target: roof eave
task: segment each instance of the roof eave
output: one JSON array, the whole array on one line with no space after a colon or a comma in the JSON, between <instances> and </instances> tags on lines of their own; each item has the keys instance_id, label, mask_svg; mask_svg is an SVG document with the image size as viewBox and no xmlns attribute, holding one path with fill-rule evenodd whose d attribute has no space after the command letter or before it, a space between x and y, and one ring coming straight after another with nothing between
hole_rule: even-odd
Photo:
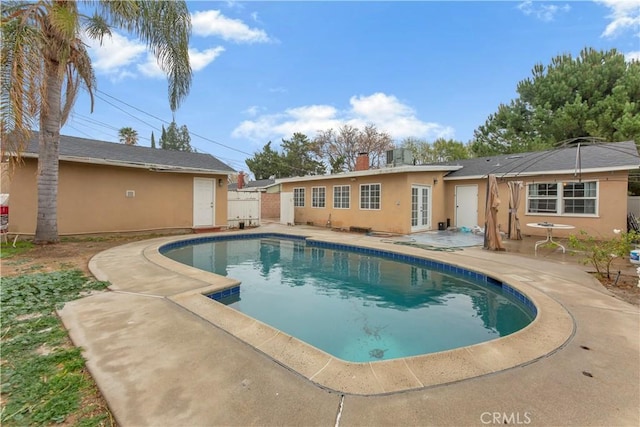
<instances>
[{"instance_id":1,"label":"roof eave","mask_svg":"<svg viewBox=\"0 0 640 427\"><path fill-rule=\"evenodd\" d=\"M367 176L373 176L391 174L417 172L449 172L458 170L462 168L462 166L454 165L456 166L436 166L431 165L427 166L404 166L374 169L369 169L361 171L355 171L337 174L323 175L314 175L310 176L286 178L276 179L276 184L306 181L329 180Z\"/></svg>"},{"instance_id":2,"label":"roof eave","mask_svg":"<svg viewBox=\"0 0 640 427\"><path fill-rule=\"evenodd\" d=\"M499 178L513 178L530 176L551 175L558 175L594 173L598 173L618 171L633 170L640 169L640 165L620 165L622 166L593 168L585 168L578 170L574 169L543 171L517 172L501 173L491 172ZM444 180L451 181L459 180L484 179L488 177L488 173L481 175L476 175L444 177Z\"/></svg>"},{"instance_id":3,"label":"roof eave","mask_svg":"<svg viewBox=\"0 0 640 427\"><path fill-rule=\"evenodd\" d=\"M59 158L60 161L67 161L77 163L96 164L100 165L126 167L132 168L145 169L150 171L159 172L184 173L195 173L217 175L230 175L234 173L234 171L228 171L198 168L193 168L169 165L131 162L127 162L116 160L91 158L60 155ZM22 153L22 157L27 158L38 158L37 153Z\"/></svg>"}]
</instances>

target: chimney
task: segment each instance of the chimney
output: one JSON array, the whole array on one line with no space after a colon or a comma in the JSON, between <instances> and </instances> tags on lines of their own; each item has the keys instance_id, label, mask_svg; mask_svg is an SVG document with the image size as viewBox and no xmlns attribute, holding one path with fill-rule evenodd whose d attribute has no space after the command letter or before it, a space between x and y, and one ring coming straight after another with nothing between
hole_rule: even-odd
<instances>
[{"instance_id":1,"label":"chimney","mask_svg":"<svg viewBox=\"0 0 640 427\"><path fill-rule=\"evenodd\" d=\"M239 190L243 188L245 183L244 180L244 172L242 171L240 171L238 175L237 185L237 189Z\"/></svg>"},{"instance_id":2,"label":"chimney","mask_svg":"<svg viewBox=\"0 0 640 427\"><path fill-rule=\"evenodd\" d=\"M357 171L368 170L369 168L369 157L368 153L364 152L362 153L358 153L356 160L355 170Z\"/></svg>"}]
</instances>

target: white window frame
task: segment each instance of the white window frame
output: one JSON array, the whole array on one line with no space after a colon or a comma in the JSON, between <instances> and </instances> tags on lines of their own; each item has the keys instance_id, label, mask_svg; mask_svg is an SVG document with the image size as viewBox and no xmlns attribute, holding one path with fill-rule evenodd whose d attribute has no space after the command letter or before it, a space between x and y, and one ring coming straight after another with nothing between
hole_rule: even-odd
<instances>
[{"instance_id":1,"label":"white window frame","mask_svg":"<svg viewBox=\"0 0 640 427\"><path fill-rule=\"evenodd\" d=\"M333 209L350 209L351 191L351 185L334 185L333 188ZM345 196L345 188L346 190L346 199Z\"/></svg>"},{"instance_id":2,"label":"white window frame","mask_svg":"<svg viewBox=\"0 0 640 427\"><path fill-rule=\"evenodd\" d=\"M369 183L365 184L359 184L359 208L362 210L380 210L381 208L382 191L382 187L380 183ZM376 186L378 187L377 207L371 207L374 203L371 196L371 187ZM365 203L363 192L363 187L369 187L369 192L368 197L366 201L366 208L364 201Z\"/></svg>"},{"instance_id":3,"label":"white window frame","mask_svg":"<svg viewBox=\"0 0 640 427\"><path fill-rule=\"evenodd\" d=\"M311 188L312 193L311 200L311 208L326 208L326 186L315 186Z\"/></svg>"},{"instance_id":4,"label":"white window frame","mask_svg":"<svg viewBox=\"0 0 640 427\"><path fill-rule=\"evenodd\" d=\"M599 208L599 197L600 193L598 180L585 180L581 181L573 180L565 180L567 181L531 182L527 184L526 201L526 214L533 216L542 216L587 217L597 217ZM595 183L595 196L581 197L564 197L564 188L569 184L574 184L577 183ZM594 213L581 213L565 212L566 208L566 200L594 200ZM556 208L555 212L531 212L531 201L536 199L553 199L556 203ZM557 189L555 196L531 196L530 191L532 185L540 185L545 184L550 185L555 184Z\"/></svg>"},{"instance_id":5,"label":"white window frame","mask_svg":"<svg viewBox=\"0 0 640 427\"><path fill-rule=\"evenodd\" d=\"M305 203L306 189L305 187L298 187L293 189L293 193L294 207L305 207Z\"/></svg>"}]
</instances>

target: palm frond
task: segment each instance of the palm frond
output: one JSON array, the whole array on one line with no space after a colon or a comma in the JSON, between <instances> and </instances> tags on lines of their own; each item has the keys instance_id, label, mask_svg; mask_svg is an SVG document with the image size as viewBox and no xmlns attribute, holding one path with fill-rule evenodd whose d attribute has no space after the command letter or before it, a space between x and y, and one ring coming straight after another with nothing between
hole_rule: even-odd
<instances>
[{"instance_id":1,"label":"palm frond","mask_svg":"<svg viewBox=\"0 0 640 427\"><path fill-rule=\"evenodd\" d=\"M0 130L2 141L2 154L9 152L16 154L18 160L23 149L31 137L31 132L36 126L40 112L43 107L42 86L46 84L42 78L43 64L40 48L43 44L43 35L33 23L40 15L40 11L36 4L16 2L2 8L2 42L0 66L0 74L2 79L0 101L1 109Z\"/></svg>"},{"instance_id":2,"label":"palm frond","mask_svg":"<svg viewBox=\"0 0 640 427\"><path fill-rule=\"evenodd\" d=\"M110 27L104 17L96 13L94 15L86 19L84 23L84 30L86 35L92 39L98 40L101 46L105 35L111 36L112 32Z\"/></svg>"},{"instance_id":3,"label":"palm frond","mask_svg":"<svg viewBox=\"0 0 640 427\"><path fill-rule=\"evenodd\" d=\"M189 63L188 44L191 31L190 15L186 3L182 1L164 1L141 0L133 2L102 2L103 6L114 23L134 34L144 41L157 59L159 67L167 74L169 100L172 111L176 110L189 92L192 78L192 71Z\"/></svg>"}]
</instances>

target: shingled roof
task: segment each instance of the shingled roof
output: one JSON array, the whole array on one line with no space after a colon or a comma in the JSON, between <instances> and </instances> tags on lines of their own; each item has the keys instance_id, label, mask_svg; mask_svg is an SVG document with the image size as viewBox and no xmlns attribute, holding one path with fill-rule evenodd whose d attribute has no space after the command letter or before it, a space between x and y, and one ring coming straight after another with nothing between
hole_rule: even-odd
<instances>
[{"instance_id":1,"label":"shingled roof","mask_svg":"<svg viewBox=\"0 0 640 427\"><path fill-rule=\"evenodd\" d=\"M276 184L274 179L264 179L260 180L250 181L244 184L243 190L256 191L254 190L266 189L266 188ZM232 183L228 185L228 190L233 191L237 191L237 183Z\"/></svg>"},{"instance_id":2,"label":"shingled roof","mask_svg":"<svg viewBox=\"0 0 640 427\"><path fill-rule=\"evenodd\" d=\"M122 144L70 136L60 135L60 150L59 159L63 161L111 165L127 167L141 168L165 171L229 174L236 171L210 154L202 153L193 153ZM23 157L38 157L38 134L34 131L34 135L26 149L22 153Z\"/></svg>"},{"instance_id":3,"label":"shingled roof","mask_svg":"<svg viewBox=\"0 0 640 427\"><path fill-rule=\"evenodd\" d=\"M557 174L573 173L577 170L583 173L619 170L631 170L640 168L640 158L636 145L633 141L619 142L580 146L579 162L577 146L544 151L503 155L477 158L449 162L445 164L462 166L462 168L448 174L444 179L446 180L480 178L486 177L490 174L494 174L498 177Z\"/></svg>"}]
</instances>

